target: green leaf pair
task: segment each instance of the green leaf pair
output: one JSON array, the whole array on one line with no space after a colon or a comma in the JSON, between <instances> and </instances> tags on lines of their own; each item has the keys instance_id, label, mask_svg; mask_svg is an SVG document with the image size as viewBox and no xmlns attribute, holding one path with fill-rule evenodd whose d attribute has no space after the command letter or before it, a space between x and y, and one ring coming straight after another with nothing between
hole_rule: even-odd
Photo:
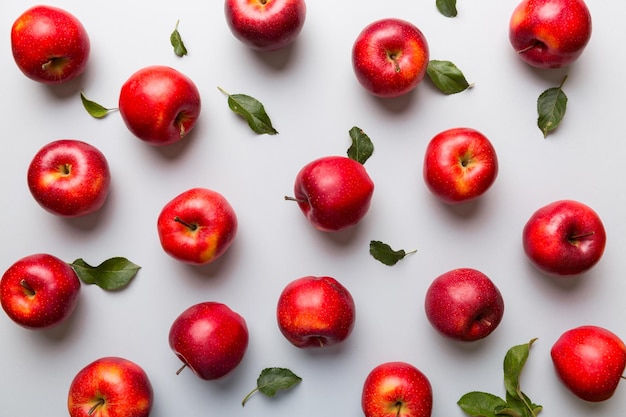
<instances>
[{"instance_id":1,"label":"green leaf pair","mask_svg":"<svg viewBox=\"0 0 626 417\"><path fill-rule=\"evenodd\" d=\"M106 260L97 266L92 266L88 264L82 259L78 259L71 263L70 265L76 273L80 280L86 284L94 284L105 290L111 291L120 289L128 285L141 267L123 257L114 257Z\"/></svg>"}]
</instances>

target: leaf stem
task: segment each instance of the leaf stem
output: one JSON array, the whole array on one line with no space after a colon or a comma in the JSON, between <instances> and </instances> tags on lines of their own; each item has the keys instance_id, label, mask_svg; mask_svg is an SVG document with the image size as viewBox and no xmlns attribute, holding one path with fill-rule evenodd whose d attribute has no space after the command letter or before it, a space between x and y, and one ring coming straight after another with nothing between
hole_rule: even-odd
<instances>
[{"instance_id":1,"label":"leaf stem","mask_svg":"<svg viewBox=\"0 0 626 417\"><path fill-rule=\"evenodd\" d=\"M247 402L250 397L259 390L259 387L256 387L246 395L242 401L242 407L244 407L246 402Z\"/></svg>"}]
</instances>

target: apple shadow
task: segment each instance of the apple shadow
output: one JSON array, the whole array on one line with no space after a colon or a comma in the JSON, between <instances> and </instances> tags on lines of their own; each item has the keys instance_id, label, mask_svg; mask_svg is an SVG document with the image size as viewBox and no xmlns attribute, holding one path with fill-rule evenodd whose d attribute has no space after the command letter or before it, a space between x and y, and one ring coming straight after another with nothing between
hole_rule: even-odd
<instances>
[{"instance_id":1,"label":"apple shadow","mask_svg":"<svg viewBox=\"0 0 626 417\"><path fill-rule=\"evenodd\" d=\"M84 304L81 299L81 295L79 292L79 300L72 314L63 321L52 327L46 329L32 330L38 336L40 335L48 341L55 343L60 343L66 340L75 330L84 316Z\"/></svg>"},{"instance_id":2,"label":"apple shadow","mask_svg":"<svg viewBox=\"0 0 626 417\"><path fill-rule=\"evenodd\" d=\"M384 98L375 96L368 94L371 99L375 101L378 106L390 114L403 114L409 111L415 103L418 92L418 88L415 89L405 94L398 97L388 98Z\"/></svg>"},{"instance_id":3,"label":"apple shadow","mask_svg":"<svg viewBox=\"0 0 626 417\"><path fill-rule=\"evenodd\" d=\"M316 230L314 231L321 235L323 239L333 243L333 244L344 247L349 246L355 241L359 239L359 234L361 234L361 228L359 223L353 226L343 230L331 232L322 231Z\"/></svg>"},{"instance_id":4,"label":"apple shadow","mask_svg":"<svg viewBox=\"0 0 626 417\"><path fill-rule=\"evenodd\" d=\"M184 264L192 276L196 277L204 281L209 280L212 282L217 279L222 277L226 277L228 274L223 273L223 270L228 268L231 263L237 249L237 241L235 240L224 254L223 254L217 259L207 264L202 265Z\"/></svg>"},{"instance_id":5,"label":"apple shadow","mask_svg":"<svg viewBox=\"0 0 626 417\"><path fill-rule=\"evenodd\" d=\"M184 138L172 144L160 146L147 143L134 136L132 138L141 142L150 148L156 153L160 155L164 160L169 161L178 160L181 156L183 154L189 151L193 144L201 133L202 128L200 119L199 118L192 130L186 134Z\"/></svg>"},{"instance_id":6,"label":"apple shadow","mask_svg":"<svg viewBox=\"0 0 626 417\"><path fill-rule=\"evenodd\" d=\"M75 217L59 217L63 222L68 225L79 231L91 232L104 223L105 219L111 212L111 208L112 204L111 201L114 197L114 187L111 186L108 193L107 198L102 207L95 212L81 216Z\"/></svg>"},{"instance_id":7,"label":"apple shadow","mask_svg":"<svg viewBox=\"0 0 626 417\"><path fill-rule=\"evenodd\" d=\"M441 206L443 206L444 210L457 218L464 219L470 218L475 215L475 213L479 211L484 201L480 198L478 198L473 200L466 202L458 204L452 204L440 203Z\"/></svg>"},{"instance_id":8,"label":"apple shadow","mask_svg":"<svg viewBox=\"0 0 626 417\"><path fill-rule=\"evenodd\" d=\"M593 278L588 277L592 274L592 271L588 271L578 275L566 276L552 275L539 270L529 262L526 262L530 275L536 279L548 283L554 287L564 291L575 291L586 281Z\"/></svg>"},{"instance_id":9,"label":"apple shadow","mask_svg":"<svg viewBox=\"0 0 626 417\"><path fill-rule=\"evenodd\" d=\"M253 57L264 65L278 71L284 71L294 60L294 56L296 52L298 42L298 38L294 42L282 48L275 51L261 51L248 48Z\"/></svg>"},{"instance_id":10,"label":"apple shadow","mask_svg":"<svg viewBox=\"0 0 626 417\"><path fill-rule=\"evenodd\" d=\"M82 88L85 79L88 77L90 69L88 66L83 73L79 76L71 80L56 84L46 84L48 92L52 94L55 98L60 99L64 99L77 98Z\"/></svg>"}]
</instances>

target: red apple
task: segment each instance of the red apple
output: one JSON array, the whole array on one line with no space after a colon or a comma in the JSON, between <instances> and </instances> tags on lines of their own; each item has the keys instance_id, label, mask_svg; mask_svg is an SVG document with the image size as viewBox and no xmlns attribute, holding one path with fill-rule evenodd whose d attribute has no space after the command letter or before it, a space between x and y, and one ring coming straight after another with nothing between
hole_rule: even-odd
<instances>
[{"instance_id":1,"label":"red apple","mask_svg":"<svg viewBox=\"0 0 626 417\"><path fill-rule=\"evenodd\" d=\"M432 387L427 377L413 365L403 362L385 362L373 368L366 378L363 386L361 404L365 417L431 417L433 401Z\"/></svg>"},{"instance_id":2,"label":"red apple","mask_svg":"<svg viewBox=\"0 0 626 417\"><path fill-rule=\"evenodd\" d=\"M321 347L335 345L346 340L353 330L355 319L355 304L350 292L334 278L325 276L321 277L305 276L290 282L283 290L279 297L277 305L277 319L279 328L284 337L295 346L301 348Z\"/></svg>"},{"instance_id":3,"label":"red apple","mask_svg":"<svg viewBox=\"0 0 626 417\"><path fill-rule=\"evenodd\" d=\"M597 402L604 401L612 397L624 373L626 366L626 345L616 334L604 328L588 325L571 329L563 333L554 344L551 350L551 356L557 374L565 386L578 397L589 402Z\"/></svg>"},{"instance_id":4,"label":"red apple","mask_svg":"<svg viewBox=\"0 0 626 417\"><path fill-rule=\"evenodd\" d=\"M248 330L244 318L224 304L216 302L202 302L190 307L178 316L171 326L169 334L169 343L171 348L184 365L179 372L187 366L200 378L204 380L214 380L224 376L236 368L242 360L247 349L249 338Z\"/></svg>"},{"instance_id":5,"label":"red apple","mask_svg":"<svg viewBox=\"0 0 626 417\"><path fill-rule=\"evenodd\" d=\"M375 185L362 164L348 157L338 156L328 156L319 158L305 165L297 175L294 186L294 198L285 197L296 201L304 214L313 226L319 230L329 232L343 230L357 224L366 214L369 209Z\"/></svg>"},{"instance_id":6,"label":"red apple","mask_svg":"<svg viewBox=\"0 0 626 417\"><path fill-rule=\"evenodd\" d=\"M92 145L82 141L69 139L65 139L52 142L42 147L36 154L28 167L27 180L31 194L41 207L53 214L66 217L76 217L90 214L99 210L104 204L109 191L111 179L108 163L102 152Z\"/></svg>"},{"instance_id":7,"label":"red apple","mask_svg":"<svg viewBox=\"0 0 626 417\"><path fill-rule=\"evenodd\" d=\"M579 202L571 200L560 200L549 204L537 210L529 219L524 227L522 237L524 250L531 263L543 272L549 275L564 276L580 274L589 270L601 259L606 245L606 233L602 221L596 212L588 206Z\"/></svg>"},{"instance_id":8,"label":"red apple","mask_svg":"<svg viewBox=\"0 0 626 417\"><path fill-rule=\"evenodd\" d=\"M583 0L523 0L514 10L509 23L509 38L510 42L520 58L527 63L537 68L560 68L570 64L579 58L589 41L592 33L592 24L590 12Z\"/></svg>"},{"instance_id":9,"label":"red apple","mask_svg":"<svg viewBox=\"0 0 626 417\"><path fill-rule=\"evenodd\" d=\"M68 408L70 417L149 417L153 404L153 389L150 381L144 370L137 364L127 359L119 357L103 357L87 365L76 374L69 388L68 401Z\"/></svg>"},{"instance_id":10,"label":"red apple","mask_svg":"<svg viewBox=\"0 0 626 417\"><path fill-rule=\"evenodd\" d=\"M428 188L435 196L445 203L452 204L464 203L476 199L485 193L494 183L498 173L498 161L495 149L489 140L479 131L469 128L453 128L439 133L433 137L426 148L423 167L423 177Z\"/></svg>"},{"instance_id":11,"label":"red apple","mask_svg":"<svg viewBox=\"0 0 626 417\"><path fill-rule=\"evenodd\" d=\"M79 278L69 264L54 256L47 254L33 254L20 259L10 266L4 273L0 281L0 301L3 309L14 322L26 328L33 329L49 328L58 325L69 317L76 308L81 285Z\"/></svg>"},{"instance_id":12,"label":"red apple","mask_svg":"<svg viewBox=\"0 0 626 417\"><path fill-rule=\"evenodd\" d=\"M263 51L272 51L280 49L293 42L300 33L305 21L306 13L306 5L304 0L226 0L224 8L227 23L234 36L250 48Z\"/></svg>"},{"instance_id":13,"label":"red apple","mask_svg":"<svg viewBox=\"0 0 626 417\"><path fill-rule=\"evenodd\" d=\"M215 191L204 188L192 188L180 194L167 203L163 208L157 220L157 229L160 241L164 251L177 260L192 264L200 265L207 264L216 260L223 255L232 243L237 233L238 223L235 211L223 195Z\"/></svg>"},{"instance_id":14,"label":"red apple","mask_svg":"<svg viewBox=\"0 0 626 417\"><path fill-rule=\"evenodd\" d=\"M353 45L352 54L353 69L358 81L367 91L376 96L386 98L398 97L411 91L421 82L425 75L429 61L429 49L427 41L422 32L412 23L400 19L386 18L374 22L365 27L357 37Z\"/></svg>"},{"instance_id":15,"label":"red apple","mask_svg":"<svg viewBox=\"0 0 626 417\"><path fill-rule=\"evenodd\" d=\"M193 81L187 76L172 68L165 66L148 66L133 73L122 86L119 98L119 110L123 120L130 131L138 138L152 145L163 146L175 143L184 138L194 127L200 114L201 108L201 100L199 91Z\"/></svg>"},{"instance_id":16,"label":"red apple","mask_svg":"<svg viewBox=\"0 0 626 417\"><path fill-rule=\"evenodd\" d=\"M47 84L56 84L65 82L75 78L83 73L87 65L90 52L90 42L87 32L79 20L73 15L62 9L45 5L39 5L28 9L15 20L11 29L11 46L14 59L20 70L30 79Z\"/></svg>"},{"instance_id":17,"label":"red apple","mask_svg":"<svg viewBox=\"0 0 626 417\"><path fill-rule=\"evenodd\" d=\"M452 339L462 341L474 341L485 338L493 332L501 321L504 313L504 303L501 293L493 282L483 273L477 270L469 268L459 268L447 272L439 276L430 284L425 297L425 310L427 318L433 327L443 335Z\"/></svg>"}]
</instances>

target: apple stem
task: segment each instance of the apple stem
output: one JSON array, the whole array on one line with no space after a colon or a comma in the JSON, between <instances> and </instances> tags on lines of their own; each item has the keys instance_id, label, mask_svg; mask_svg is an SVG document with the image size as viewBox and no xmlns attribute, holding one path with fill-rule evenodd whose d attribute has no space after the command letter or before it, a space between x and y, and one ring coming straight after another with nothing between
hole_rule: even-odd
<instances>
[{"instance_id":1,"label":"apple stem","mask_svg":"<svg viewBox=\"0 0 626 417\"><path fill-rule=\"evenodd\" d=\"M591 236L595 234L595 232L591 231L593 232L587 232L571 236L568 238L568 242L572 244L576 244L581 238L585 238Z\"/></svg>"},{"instance_id":2,"label":"apple stem","mask_svg":"<svg viewBox=\"0 0 626 417\"><path fill-rule=\"evenodd\" d=\"M193 224L186 222L178 217L177 215L173 220L183 225L188 228L192 231L195 231L198 227L198 225L197 224Z\"/></svg>"},{"instance_id":3,"label":"apple stem","mask_svg":"<svg viewBox=\"0 0 626 417\"><path fill-rule=\"evenodd\" d=\"M20 286L26 291L29 296L34 296L36 293L28 284L25 279L22 279L20 282Z\"/></svg>"},{"instance_id":4,"label":"apple stem","mask_svg":"<svg viewBox=\"0 0 626 417\"><path fill-rule=\"evenodd\" d=\"M517 51L518 54L521 54L526 52L534 48L542 45L543 44L541 41L535 40L532 44L522 49Z\"/></svg>"},{"instance_id":5,"label":"apple stem","mask_svg":"<svg viewBox=\"0 0 626 417\"><path fill-rule=\"evenodd\" d=\"M388 53L387 57L388 57L389 60L393 62L396 74L397 72L398 74L401 70L400 64L399 63L397 59L398 57L396 53Z\"/></svg>"},{"instance_id":6,"label":"apple stem","mask_svg":"<svg viewBox=\"0 0 626 417\"><path fill-rule=\"evenodd\" d=\"M97 402L90 408L87 414L90 416L94 414L97 409L103 405L104 405L105 401L103 398L99 398Z\"/></svg>"},{"instance_id":7,"label":"apple stem","mask_svg":"<svg viewBox=\"0 0 626 417\"><path fill-rule=\"evenodd\" d=\"M399 417L401 413L403 403L399 401L397 401L395 405L397 408L396 417Z\"/></svg>"},{"instance_id":8,"label":"apple stem","mask_svg":"<svg viewBox=\"0 0 626 417\"><path fill-rule=\"evenodd\" d=\"M288 196L284 196L284 199L288 201L294 201L300 203L308 203L308 201Z\"/></svg>"},{"instance_id":9,"label":"apple stem","mask_svg":"<svg viewBox=\"0 0 626 417\"><path fill-rule=\"evenodd\" d=\"M179 375L188 365L185 363L176 371L176 375Z\"/></svg>"}]
</instances>

